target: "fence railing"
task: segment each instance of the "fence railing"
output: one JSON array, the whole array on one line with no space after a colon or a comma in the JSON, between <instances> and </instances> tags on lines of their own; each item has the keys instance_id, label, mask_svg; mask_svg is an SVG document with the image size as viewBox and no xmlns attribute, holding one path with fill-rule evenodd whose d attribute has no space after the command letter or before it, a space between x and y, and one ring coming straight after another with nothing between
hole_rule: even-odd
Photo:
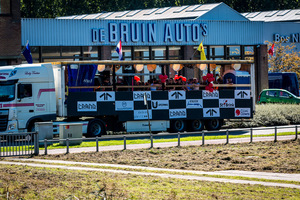
<instances>
[{"instance_id":1,"label":"fence railing","mask_svg":"<svg viewBox=\"0 0 300 200\"><path fill-rule=\"evenodd\" d=\"M25 156L39 155L38 154L38 134L35 132L29 132L27 133L1 133L0 136L0 157Z\"/></svg>"},{"instance_id":2,"label":"fence railing","mask_svg":"<svg viewBox=\"0 0 300 200\"><path fill-rule=\"evenodd\" d=\"M277 143L278 137L278 129L284 129L288 128L290 129L294 128L295 134L294 140L298 140L298 129L299 125L295 125L294 127L288 126L282 126L253 128L236 129L215 131L211 131L189 132L168 133L160 134L150 134L139 136L139 139L150 139L150 148L154 148L154 144L153 139L166 136L173 136L175 139L177 135L178 142L177 146L180 147L181 145L181 140L185 135L185 137L199 135L202 137L202 141L200 145L205 145L205 136L209 136L214 133L225 133L225 144L230 144L230 133L235 132L241 131L245 132L249 132L249 143L252 143L255 136L252 132L259 130L274 130L274 137L273 141ZM80 140L85 141L96 141L96 147L95 151L99 153L99 142L106 140L123 140L123 150L127 150L127 140L138 137L135 135L119 135L117 136L104 139L99 137L91 138L65 138L67 139L40 140L39 143L44 143L44 149L45 147L44 154L47 155L48 153L48 144L62 141L66 141L66 154L70 153L70 141L76 141Z\"/></svg>"}]
</instances>

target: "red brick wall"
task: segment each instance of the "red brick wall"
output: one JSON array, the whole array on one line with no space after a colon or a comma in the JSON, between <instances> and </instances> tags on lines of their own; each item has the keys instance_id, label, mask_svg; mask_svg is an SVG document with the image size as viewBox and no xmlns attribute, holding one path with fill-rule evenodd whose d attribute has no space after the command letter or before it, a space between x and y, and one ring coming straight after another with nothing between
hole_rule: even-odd
<instances>
[{"instance_id":1,"label":"red brick wall","mask_svg":"<svg viewBox=\"0 0 300 200\"><path fill-rule=\"evenodd\" d=\"M11 9L10 7L11 13L9 14L0 14L0 60L7 60L9 65L11 62L12 64L16 62L16 57L20 57L21 49L21 26L20 5L20 0L11 0Z\"/></svg>"}]
</instances>

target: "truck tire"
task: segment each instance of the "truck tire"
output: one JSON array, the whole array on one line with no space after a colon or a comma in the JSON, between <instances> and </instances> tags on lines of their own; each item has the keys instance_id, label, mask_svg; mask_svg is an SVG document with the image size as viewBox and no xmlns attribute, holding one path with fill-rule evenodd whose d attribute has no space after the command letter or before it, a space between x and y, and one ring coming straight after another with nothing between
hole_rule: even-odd
<instances>
[{"instance_id":1,"label":"truck tire","mask_svg":"<svg viewBox=\"0 0 300 200\"><path fill-rule=\"evenodd\" d=\"M186 122L183 120L177 119L179 120L172 120L171 122L170 129L171 127L171 132L182 132L186 130Z\"/></svg>"},{"instance_id":2,"label":"truck tire","mask_svg":"<svg viewBox=\"0 0 300 200\"><path fill-rule=\"evenodd\" d=\"M192 120L188 121L188 130L193 132L202 131L204 128L204 122L201 120Z\"/></svg>"},{"instance_id":3,"label":"truck tire","mask_svg":"<svg viewBox=\"0 0 300 200\"><path fill-rule=\"evenodd\" d=\"M90 121L89 122L87 130L87 137L94 137L98 136L99 137L105 134L106 134L106 129L105 124L102 120L96 119L94 119Z\"/></svg>"},{"instance_id":4,"label":"truck tire","mask_svg":"<svg viewBox=\"0 0 300 200\"><path fill-rule=\"evenodd\" d=\"M207 120L205 121L205 125L206 129L210 131L215 130L220 130L220 128L221 128L223 124L223 120L221 119L210 119L212 120Z\"/></svg>"}]
</instances>

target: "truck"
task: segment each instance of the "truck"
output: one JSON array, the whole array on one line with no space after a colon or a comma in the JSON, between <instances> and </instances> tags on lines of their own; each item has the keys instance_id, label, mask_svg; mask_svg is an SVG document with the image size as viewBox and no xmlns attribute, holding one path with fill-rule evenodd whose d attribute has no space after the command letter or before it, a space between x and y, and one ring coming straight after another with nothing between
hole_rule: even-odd
<instances>
[{"instance_id":1,"label":"truck","mask_svg":"<svg viewBox=\"0 0 300 200\"><path fill-rule=\"evenodd\" d=\"M75 61L52 63L25 64L0 67L0 132L12 133L17 132L35 132L35 122L44 122L51 121L55 124L70 122L83 123L83 132L88 137L102 136L109 131L145 132L150 130L154 132L163 131L179 132L186 131L199 131L205 128L209 130L216 130L220 129L225 119L231 119L252 118L255 110L254 97L255 92L254 76L251 76L251 84L215 84L212 92L205 89L205 85L188 86L199 89L187 90L185 84L178 90L173 90L174 86L163 83L146 86L137 86L133 84L136 76L141 77L146 76L159 78L159 74L151 73L145 74L135 70L137 64L146 66L153 65L161 68L161 74L170 78L170 65L177 64L190 68L196 67L202 64L216 64L222 67L238 64L248 66L249 72L254 73L254 66L253 61L241 60L208 60L204 61L198 60L142 60L120 61L105 60L101 61ZM120 76L128 81L121 86L118 82ZM110 80L112 85L104 85L104 79ZM121 73L116 72L119 68L123 68ZM160 89L149 90L154 87Z\"/></svg>"}]
</instances>

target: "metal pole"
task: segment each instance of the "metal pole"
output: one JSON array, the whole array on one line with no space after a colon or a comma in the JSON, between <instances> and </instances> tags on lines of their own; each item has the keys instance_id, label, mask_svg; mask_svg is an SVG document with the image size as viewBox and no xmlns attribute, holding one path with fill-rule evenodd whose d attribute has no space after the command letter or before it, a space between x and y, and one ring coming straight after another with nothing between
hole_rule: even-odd
<instances>
[{"instance_id":1,"label":"metal pole","mask_svg":"<svg viewBox=\"0 0 300 200\"><path fill-rule=\"evenodd\" d=\"M226 144L230 143L229 142L229 130L227 130L226 133Z\"/></svg>"},{"instance_id":2,"label":"metal pole","mask_svg":"<svg viewBox=\"0 0 300 200\"><path fill-rule=\"evenodd\" d=\"M99 152L99 147L98 140L98 136L96 136L96 152Z\"/></svg>"},{"instance_id":3,"label":"metal pole","mask_svg":"<svg viewBox=\"0 0 300 200\"><path fill-rule=\"evenodd\" d=\"M147 95L145 91L144 96L144 105L145 105L147 109L147 113L148 123L150 135L151 133L152 135L151 130L151 125L150 121L149 112L148 104Z\"/></svg>"},{"instance_id":4,"label":"metal pole","mask_svg":"<svg viewBox=\"0 0 300 200\"><path fill-rule=\"evenodd\" d=\"M204 139L205 135L203 130L202 133L202 146L204 146L205 138Z\"/></svg>"},{"instance_id":5,"label":"metal pole","mask_svg":"<svg viewBox=\"0 0 300 200\"><path fill-rule=\"evenodd\" d=\"M178 147L180 147L180 132L178 132Z\"/></svg>"},{"instance_id":6,"label":"metal pole","mask_svg":"<svg viewBox=\"0 0 300 200\"><path fill-rule=\"evenodd\" d=\"M67 150L66 153L67 155L69 152L69 138L67 138L66 141Z\"/></svg>"},{"instance_id":7,"label":"metal pole","mask_svg":"<svg viewBox=\"0 0 300 200\"><path fill-rule=\"evenodd\" d=\"M295 127L295 140L297 140L298 136L297 125Z\"/></svg>"},{"instance_id":8,"label":"metal pole","mask_svg":"<svg viewBox=\"0 0 300 200\"><path fill-rule=\"evenodd\" d=\"M150 131L150 136L151 144L150 148L153 148L153 136L151 132Z\"/></svg>"},{"instance_id":9,"label":"metal pole","mask_svg":"<svg viewBox=\"0 0 300 200\"><path fill-rule=\"evenodd\" d=\"M34 153L36 156L39 155L39 146L38 133L33 133L34 137Z\"/></svg>"},{"instance_id":10,"label":"metal pole","mask_svg":"<svg viewBox=\"0 0 300 200\"><path fill-rule=\"evenodd\" d=\"M254 142L253 141L253 130L254 129L250 128L250 143Z\"/></svg>"},{"instance_id":11,"label":"metal pole","mask_svg":"<svg viewBox=\"0 0 300 200\"><path fill-rule=\"evenodd\" d=\"M275 135L274 142L277 142L277 127L275 125Z\"/></svg>"},{"instance_id":12,"label":"metal pole","mask_svg":"<svg viewBox=\"0 0 300 200\"><path fill-rule=\"evenodd\" d=\"M126 136L124 136L124 150L126 150Z\"/></svg>"},{"instance_id":13,"label":"metal pole","mask_svg":"<svg viewBox=\"0 0 300 200\"><path fill-rule=\"evenodd\" d=\"M44 139L44 149L45 147L44 155L47 155L47 139Z\"/></svg>"}]
</instances>

